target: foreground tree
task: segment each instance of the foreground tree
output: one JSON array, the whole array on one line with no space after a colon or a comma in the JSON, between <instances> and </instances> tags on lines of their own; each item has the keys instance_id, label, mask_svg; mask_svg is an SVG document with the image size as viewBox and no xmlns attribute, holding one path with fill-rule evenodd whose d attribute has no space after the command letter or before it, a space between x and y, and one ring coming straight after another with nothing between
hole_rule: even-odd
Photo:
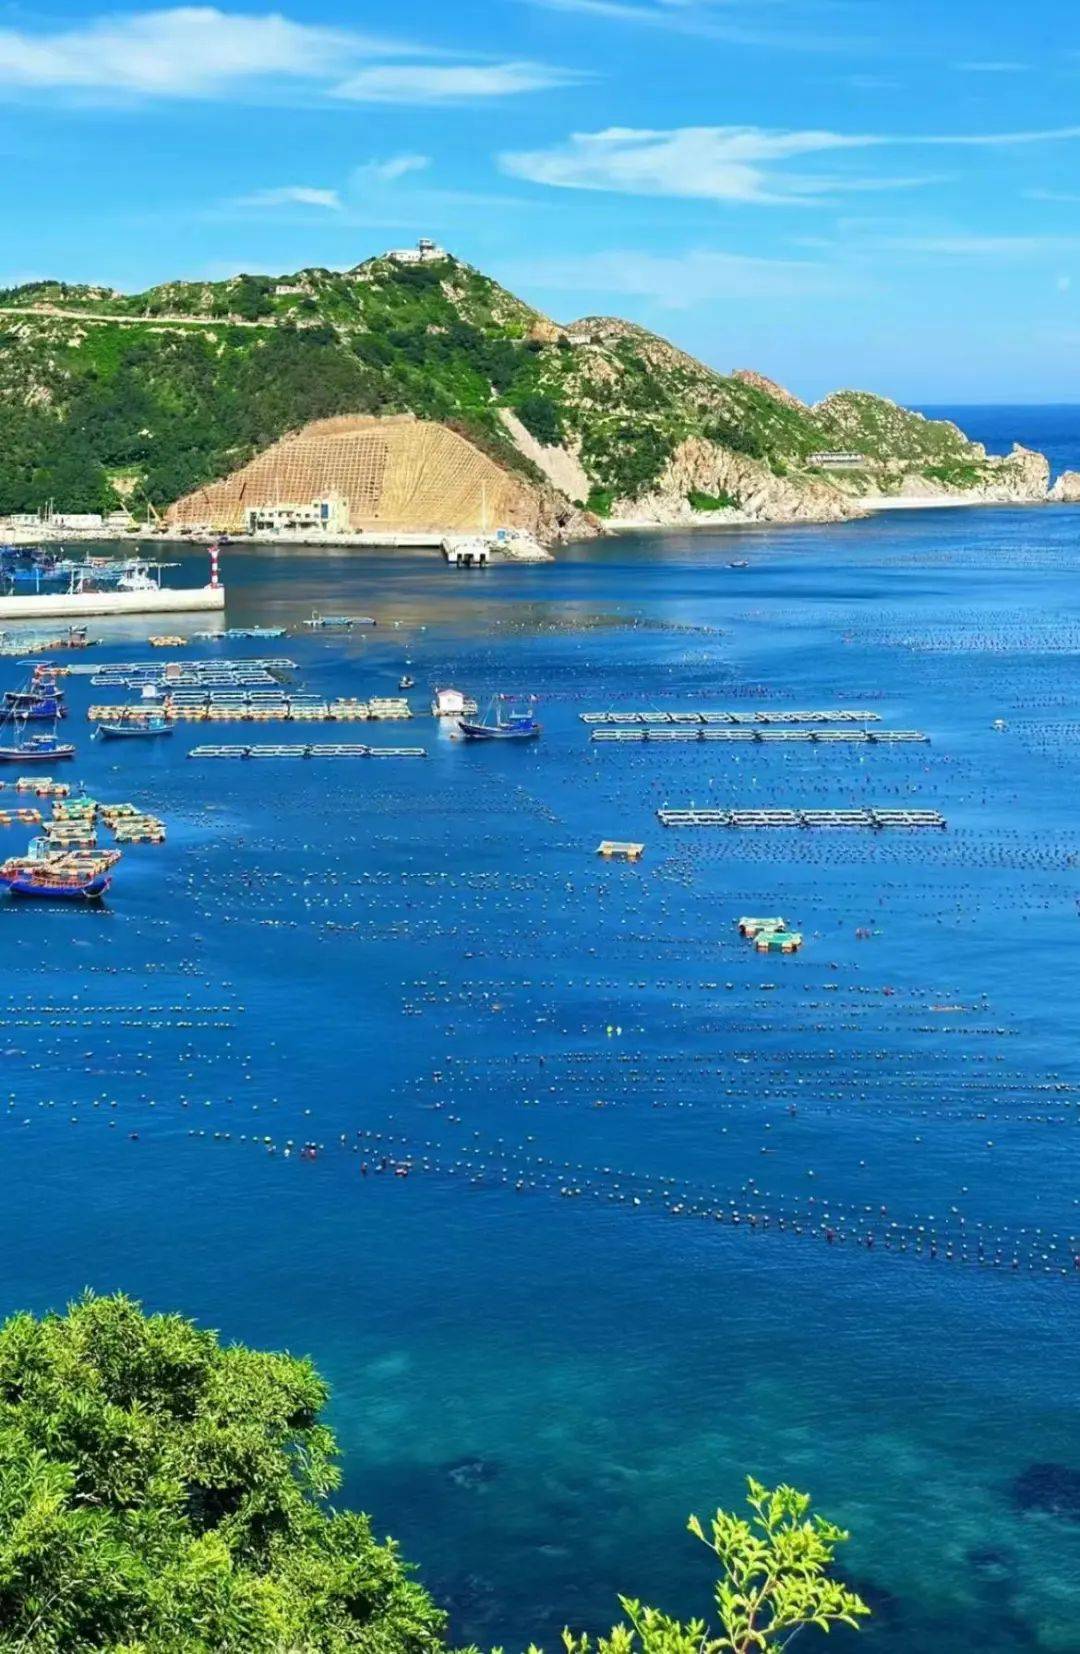
<instances>
[{"instance_id":1,"label":"foreground tree","mask_svg":"<svg viewBox=\"0 0 1080 1654\"><path fill-rule=\"evenodd\" d=\"M86 1296L63 1316L16 1315L0 1327L0 1649L43 1654L218 1654L441 1654L446 1619L401 1563L393 1543L377 1544L366 1516L333 1511L324 1501L339 1481L334 1437L319 1420L327 1389L308 1361L231 1346L176 1315L147 1315L130 1298ZM784 1486L771 1492L750 1480L751 1521L717 1511L708 1537L695 1517L689 1528L712 1550L723 1572L716 1589L720 1633L621 1598L627 1621L598 1642L598 1654L774 1654L805 1626L854 1625L869 1609L828 1572L843 1531L808 1512L809 1498ZM589 1640L564 1634L567 1654L589 1654Z\"/></svg>"},{"instance_id":2,"label":"foreground tree","mask_svg":"<svg viewBox=\"0 0 1080 1654\"><path fill-rule=\"evenodd\" d=\"M366 1516L330 1511L323 1499L339 1483L334 1437L319 1420L327 1389L308 1361L231 1346L176 1315L146 1315L127 1297L86 1297L62 1316L15 1315L0 1330L0 1649L60 1651L102 1648L121 1654L192 1654L228 1649L250 1654L366 1649L375 1654L428 1654L442 1646L443 1617L401 1563L393 1543L377 1544Z\"/></svg>"},{"instance_id":3,"label":"foreground tree","mask_svg":"<svg viewBox=\"0 0 1080 1654\"><path fill-rule=\"evenodd\" d=\"M813 1625L826 1632L838 1622L858 1629L858 1620L871 1612L864 1601L829 1574L836 1547L850 1535L819 1516L808 1517L810 1497L783 1484L772 1491L748 1477L748 1503L754 1515L750 1520L719 1510L712 1519L708 1536L696 1515L689 1518L689 1530L713 1552L722 1569L714 1592L720 1630L711 1630L703 1620L679 1621L632 1599L620 1598L627 1621L597 1641L597 1654L778 1654L804 1629ZM563 1633L567 1654L590 1654L589 1638Z\"/></svg>"}]
</instances>

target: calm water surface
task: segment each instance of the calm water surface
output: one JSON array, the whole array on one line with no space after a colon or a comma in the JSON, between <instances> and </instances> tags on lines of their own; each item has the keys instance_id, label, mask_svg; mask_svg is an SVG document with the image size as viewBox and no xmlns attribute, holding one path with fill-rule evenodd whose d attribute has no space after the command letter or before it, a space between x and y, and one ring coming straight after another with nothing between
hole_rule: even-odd
<instances>
[{"instance_id":1,"label":"calm water surface","mask_svg":"<svg viewBox=\"0 0 1080 1654\"><path fill-rule=\"evenodd\" d=\"M191 1313L231 1336L311 1354L332 1383L349 1500L372 1511L452 1609L456 1637L509 1646L611 1623L620 1589L686 1612L706 1605L710 1573L682 1528L688 1511L739 1500L743 1473L793 1480L854 1531L846 1562L879 1610L860 1646L890 1654L1076 1649L1080 1603L1077 941L1080 888L1080 513L1066 510L903 513L845 527L630 539L569 549L555 566L453 575L430 555L230 554L229 622L283 623L305 689L362 696L392 692L409 658L421 709L433 683L540 693L545 731L535 748L471 749L424 717L369 737L425 746L424 763L194 763L195 727L143 749L88 743L89 679L69 680L81 776L99 798L131 798L166 816L170 842L127 852L104 913L1 906L4 1201L0 1210L0 1309L56 1306L88 1283ZM929 748L591 746L580 712L608 708L840 708L931 734ZM912 803L947 815L947 833L664 831L655 809L687 802L822 806ZM797 958L759 958L734 932L745 912L782 913L807 936ZM298 627L312 606L376 614L375 633L313 638ZM105 625L101 660L146 659L145 626ZM604 836L644 840L641 866L602 865L592 853ZM375 1172L382 1152L431 1162L404 1180ZM256 654L260 645L211 644L187 653ZM324 1146L314 1161L284 1150L310 1140Z\"/></svg>"}]
</instances>

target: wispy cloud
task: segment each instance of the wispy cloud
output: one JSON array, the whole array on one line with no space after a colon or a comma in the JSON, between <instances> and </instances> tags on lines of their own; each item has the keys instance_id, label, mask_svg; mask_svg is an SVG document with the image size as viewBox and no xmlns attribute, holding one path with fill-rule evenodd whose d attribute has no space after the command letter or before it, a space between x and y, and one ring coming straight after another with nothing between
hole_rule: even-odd
<instances>
[{"instance_id":1,"label":"wispy cloud","mask_svg":"<svg viewBox=\"0 0 1080 1654\"><path fill-rule=\"evenodd\" d=\"M1005 235L956 233L936 235L908 235L886 238L877 244L890 250L951 257L993 259L1024 258L1077 250L1080 246L1080 236L1032 235Z\"/></svg>"},{"instance_id":2,"label":"wispy cloud","mask_svg":"<svg viewBox=\"0 0 1080 1654\"><path fill-rule=\"evenodd\" d=\"M503 170L516 177L556 187L650 196L782 204L811 204L848 191L908 188L940 180L899 176L874 176L833 170L826 174L790 171L783 164L796 158L840 152L904 148L1010 147L1080 138L1080 126L983 134L898 135L846 134L814 129L790 131L752 127L693 127L659 130L615 127L592 133L574 133L562 143L541 150L505 152L498 160Z\"/></svg>"},{"instance_id":3,"label":"wispy cloud","mask_svg":"<svg viewBox=\"0 0 1080 1654\"><path fill-rule=\"evenodd\" d=\"M239 207L271 209L286 206L298 206L313 207L337 212L342 210L343 203L337 190L298 185L290 185L258 190L244 196L236 198L233 204Z\"/></svg>"},{"instance_id":4,"label":"wispy cloud","mask_svg":"<svg viewBox=\"0 0 1080 1654\"><path fill-rule=\"evenodd\" d=\"M436 64L409 63L376 65L362 69L332 88L336 97L359 102L413 104L440 104L504 96L573 84L585 78L577 72L537 63L522 61L504 63Z\"/></svg>"},{"instance_id":5,"label":"wispy cloud","mask_svg":"<svg viewBox=\"0 0 1080 1654\"><path fill-rule=\"evenodd\" d=\"M548 10L581 15L632 26L660 29L667 34L689 35L730 44L807 51L847 50L868 44L866 38L823 27L819 7L814 26L799 26L792 7L774 8L775 26L767 26L768 9L757 0L740 5L733 0L632 0L529 0L530 4Z\"/></svg>"},{"instance_id":6,"label":"wispy cloud","mask_svg":"<svg viewBox=\"0 0 1080 1654\"><path fill-rule=\"evenodd\" d=\"M375 184L382 185L393 182L410 174L425 170L431 165L431 158L427 155L412 153L401 153L380 161L369 161L361 164L354 169L352 176L353 183L359 186Z\"/></svg>"},{"instance_id":7,"label":"wispy cloud","mask_svg":"<svg viewBox=\"0 0 1080 1654\"><path fill-rule=\"evenodd\" d=\"M290 85L345 100L386 103L441 103L525 92L567 84L581 77L556 67L527 62L458 62L453 53L348 28L294 21L276 12L262 15L226 11L210 5L191 5L95 17L74 27L0 28L0 98L49 90L72 100L201 99L278 91Z\"/></svg>"},{"instance_id":8,"label":"wispy cloud","mask_svg":"<svg viewBox=\"0 0 1080 1654\"><path fill-rule=\"evenodd\" d=\"M987 74L1005 74L1026 72L1030 66L1023 62L1007 60L976 60L959 62L953 66L958 70L966 73Z\"/></svg>"},{"instance_id":9,"label":"wispy cloud","mask_svg":"<svg viewBox=\"0 0 1080 1654\"><path fill-rule=\"evenodd\" d=\"M809 261L747 257L707 250L694 250L671 256L633 250L614 250L568 257L542 257L508 265L499 272L511 286L538 291L645 298L663 309L682 310L720 299L748 302L836 292L844 286L843 276L827 266Z\"/></svg>"},{"instance_id":10,"label":"wispy cloud","mask_svg":"<svg viewBox=\"0 0 1080 1654\"><path fill-rule=\"evenodd\" d=\"M352 57L388 45L350 31L295 23L280 15L253 16L226 13L210 6L186 6L140 13L99 17L73 29L0 30L0 88L94 90L174 97L206 97L255 78L309 79L341 71L343 54Z\"/></svg>"}]
</instances>

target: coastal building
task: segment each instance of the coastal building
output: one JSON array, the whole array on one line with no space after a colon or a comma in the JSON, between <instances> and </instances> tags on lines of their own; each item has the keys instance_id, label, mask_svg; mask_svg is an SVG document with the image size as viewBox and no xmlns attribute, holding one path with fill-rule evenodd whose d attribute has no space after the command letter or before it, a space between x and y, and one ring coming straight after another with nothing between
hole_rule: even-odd
<instances>
[{"instance_id":1,"label":"coastal building","mask_svg":"<svg viewBox=\"0 0 1080 1654\"><path fill-rule=\"evenodd\" d=\"M305 503L281 502L250 506L245 513L247 532L252 533L274 533L287 534L321 532L338 534L349 531L349 503L341 493L331 493Z\"/></svg>"},{"instance_id":2,"label":"coastal building","mask_svg":"<svg viewBox=\"0 0 1080 1654\"><path fill-rule=\"evenodd\" d=\"M387 252L386 257L397 263L407 265L423 264L441 261L448 256L447 251L430 239L421 237L415 248L393 249Z\"/></svg>"},{"instance_id":3,"label":"coastal building","mask_svg":"<svg viewBox=\"0 0 1080 1654\"><path fill-rule=\"evenodd\" d=\"M845 451L823 451L809 454L806 460L807 465L825 469L849 469L865 467L869 462L865 454Z\"/></svg>"}]
</instances>

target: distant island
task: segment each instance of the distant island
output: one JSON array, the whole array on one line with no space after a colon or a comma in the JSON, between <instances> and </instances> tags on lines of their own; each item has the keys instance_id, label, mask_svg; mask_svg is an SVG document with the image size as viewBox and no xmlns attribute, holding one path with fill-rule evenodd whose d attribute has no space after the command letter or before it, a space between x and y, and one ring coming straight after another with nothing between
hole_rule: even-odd
<instances>
[{"instance_id":1,"label":"distant island","mask_svg":"<svg viewBox=\"0 0 1080 1654\"><path fill-rule=\"evenodd\" d=\"M720 374L640 326L603 316L560 325L430 242L339 271L315 268L284 276L240 275L222 282L173 282L134 296L51 280L0 291L0 514L115 511L212 527L243 526L212 515L237 509L243 486L212 487L304 428L367 433L349 464L378 471L372 434L391 416L397 500L411 460L401 416L412 416L425 455L437 452L431 427L443 427L487 462L456 501L457 526L487 526L493 493L509 521L548 540L592 533L620 525L844 520L881 501L1038 501L1049 497L1046 458L1016 444L1007 456L991 456L950 422L931 420L870 393L842 390L811 406L752 370ZM366 517L389 522L382 484L369 481L367 502L345 498L341 510L353 529ZM273 506L271 479L257 503Z\"/></svg>"}]
</instances>

